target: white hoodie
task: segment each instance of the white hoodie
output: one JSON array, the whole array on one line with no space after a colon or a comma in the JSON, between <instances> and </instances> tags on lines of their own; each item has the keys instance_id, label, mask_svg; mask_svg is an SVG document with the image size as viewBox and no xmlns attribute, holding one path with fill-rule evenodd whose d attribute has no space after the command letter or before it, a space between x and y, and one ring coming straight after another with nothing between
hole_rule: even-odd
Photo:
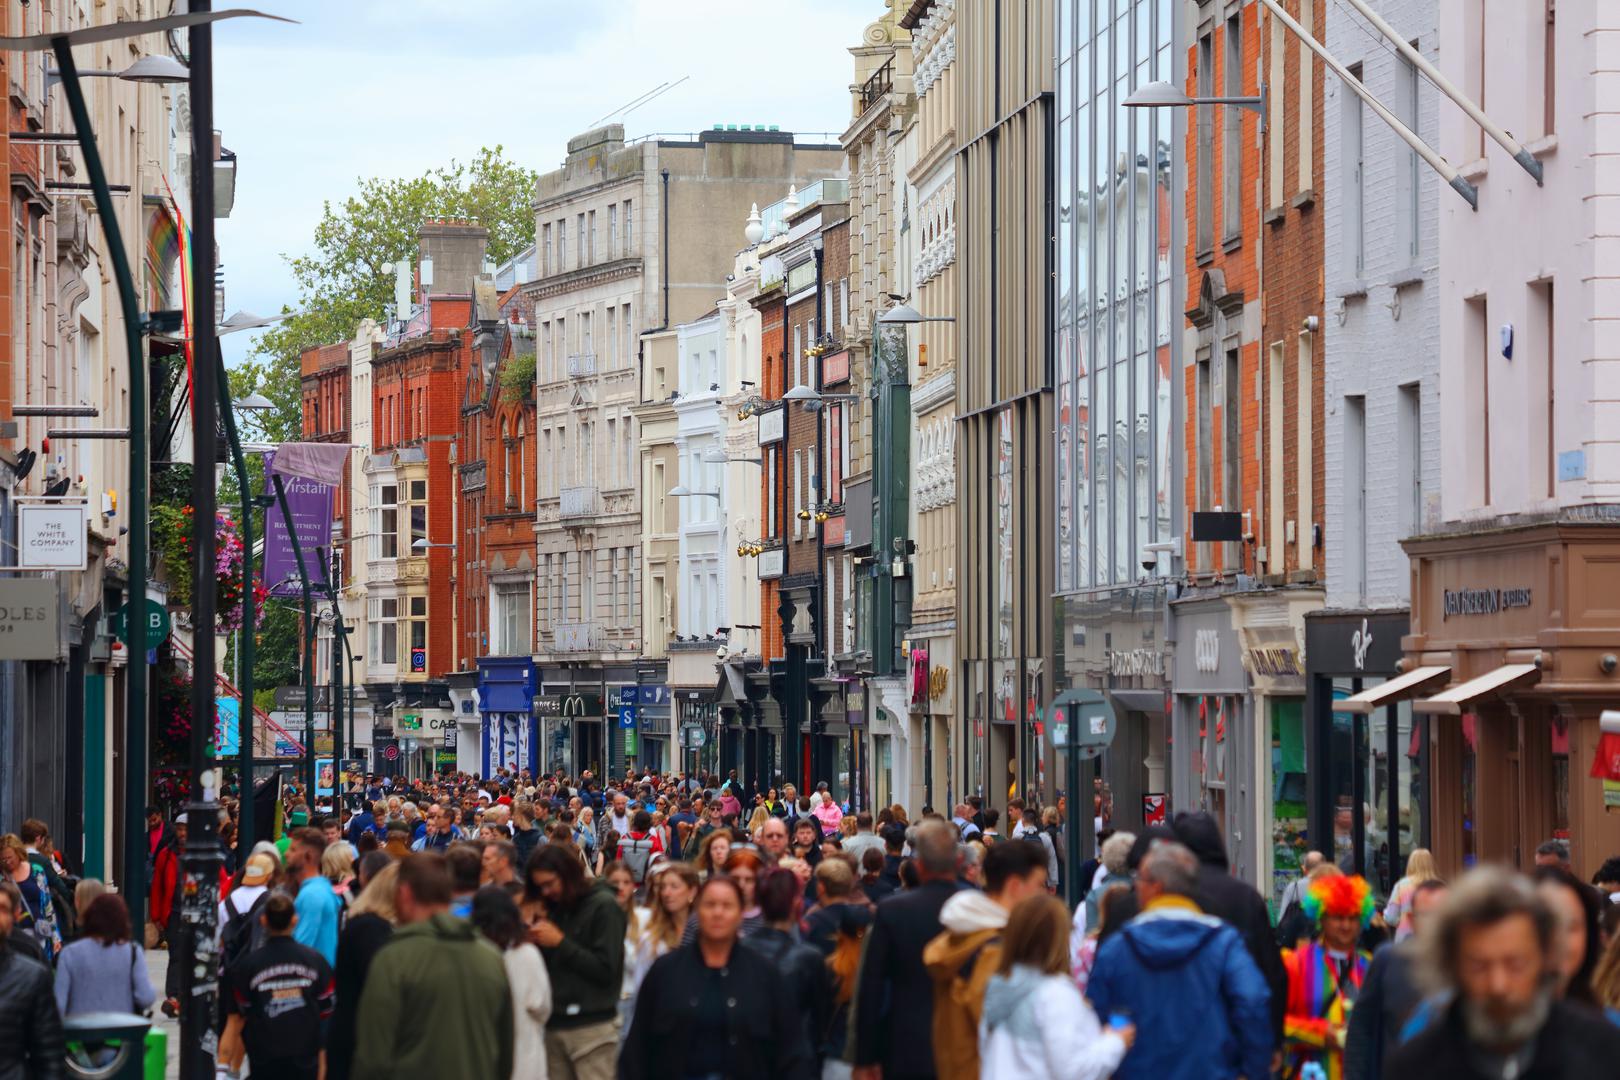
<instances>
[{"instance_id":1,"label":"white hoodie","mask_svg":"<svg viewBox=\"0 0 1620 1080\"><path fill-rule=\"evenodd\" d=\"M1009 912L985 893L977 889L957 891L948 899L940 911L940 921L943 928L953 933L965 935L988 929L1002 929L1007 925Z\"/></svg>"},{"instance_id":2,"label":"white hoodie","mask_svg":"<svg viewBox=\"0 0 1620 1080\"><path fill-rule=\"evenodd\" d=\"M981 1080L1028 1080L1034 1076L1056 1080L1103 1080L1117 1069L1127 1050L1118 1033L1102 1029L1093 1008L1082 998L1071 979L1064 975L1043 975L1032 968L1019 965L1008 974L993 977L987 987L979 1038Z\"/></svg>"}]
</instances>

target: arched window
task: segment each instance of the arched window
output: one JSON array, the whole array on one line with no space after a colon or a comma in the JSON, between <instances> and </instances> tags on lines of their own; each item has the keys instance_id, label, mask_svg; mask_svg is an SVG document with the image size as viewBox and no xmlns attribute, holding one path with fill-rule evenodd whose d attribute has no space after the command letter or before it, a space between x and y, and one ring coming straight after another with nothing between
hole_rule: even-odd
<instances>
[{"instance_id":1,"label":"arched window","mask_svg":"<svg viewBox=\"0 0 1620 1080\"><path fill-rule=\"evenodd\" d=\"M507 422L503 417L500 432L503 450L503 485L505 493L505 503L508 510L515 509L517 505L516 498L516 484L513 467L512 441L509 436L509 430Z\"/></svg>"},{"instance_id":2,"label":"arched window","mask_svg":"<svg viewBox=\"0 0 1620 1080\"><path fill-rule=\"evenodd\" d=\"M526 458L526 427L525 420L521 415L517 421L516 437L518 466L518 475L517 488L519 496L518 509L525 511L528 507L528 489L527 485L528 469Z\"/></svg>"}]
</instances>

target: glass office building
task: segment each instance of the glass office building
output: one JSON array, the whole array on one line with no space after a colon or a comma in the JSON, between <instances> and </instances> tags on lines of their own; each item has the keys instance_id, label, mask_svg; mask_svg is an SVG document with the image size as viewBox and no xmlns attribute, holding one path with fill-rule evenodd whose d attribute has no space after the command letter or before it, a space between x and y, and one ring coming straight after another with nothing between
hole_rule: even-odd
<instances>
[{"instance_id":1,"label":"glass office building","mask_svg":"<svg viewBox=\"0 0 1620 1080\"><path fill-rule=\"evenodd\" d=\"M1151 569L1143 567L1148 544L1167 541L1181 531L1179 450L1182 307L1182 169L1171 149L1185 138L1186 109L1129 109L1123 103L1134 90L1152 81L1183 82L1173 47L1181 5L1168 0L1059 0L1056 103L1055 395L1056 583L1059 598L1058 685L1105 690L1120 721L1119 733L1096 778L1100 813L1121 825L1141 825L1142 807L1165 792L1166 701L1170 667L1163 635L1171 554L1162 551Z\"/></svg>"}]
</instances>

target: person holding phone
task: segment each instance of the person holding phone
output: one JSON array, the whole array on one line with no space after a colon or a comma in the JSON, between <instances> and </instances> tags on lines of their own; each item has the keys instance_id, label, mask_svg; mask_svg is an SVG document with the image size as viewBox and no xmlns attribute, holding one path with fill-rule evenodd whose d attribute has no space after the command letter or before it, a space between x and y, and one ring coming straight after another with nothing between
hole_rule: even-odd
<instances>
[{"instance_id":1,"label":"person holding phone","mask_svg":"<svg viewBox=\"0 0 1620 1080\"><path fill-rule=\"evenodd\" d=\"M1105 1030L1068 975L1070 920L1067 907L1054 897L1040 892L1020 902L1012 911L1005 931L998 970L986 986L980 1029L981 1078L994 1080L1043 1076L1059 1080L1103 1080L1116 1070L1136 1036L1128 1014L1117 1009Z\"/></svg>"}]
</instances>

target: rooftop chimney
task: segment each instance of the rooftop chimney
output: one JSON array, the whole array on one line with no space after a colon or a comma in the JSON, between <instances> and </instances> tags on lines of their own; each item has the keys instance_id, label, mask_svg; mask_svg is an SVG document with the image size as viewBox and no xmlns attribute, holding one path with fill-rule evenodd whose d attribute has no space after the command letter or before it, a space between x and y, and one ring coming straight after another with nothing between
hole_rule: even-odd
<instances>
[{"instance_id":1,"label":"rooftop chimney","mask_svg":"<svg viewBox=\"0 0 1620 1080\"><path fill-rule=\"evenodd\" d=\"M423 280L422 292L428 296L471 296L475 280L483 268L489 232L483 226L461 220L433 219L423 224L419 230L419 263L431 266L431 281Z\"/></svg>"}]
</instances>

